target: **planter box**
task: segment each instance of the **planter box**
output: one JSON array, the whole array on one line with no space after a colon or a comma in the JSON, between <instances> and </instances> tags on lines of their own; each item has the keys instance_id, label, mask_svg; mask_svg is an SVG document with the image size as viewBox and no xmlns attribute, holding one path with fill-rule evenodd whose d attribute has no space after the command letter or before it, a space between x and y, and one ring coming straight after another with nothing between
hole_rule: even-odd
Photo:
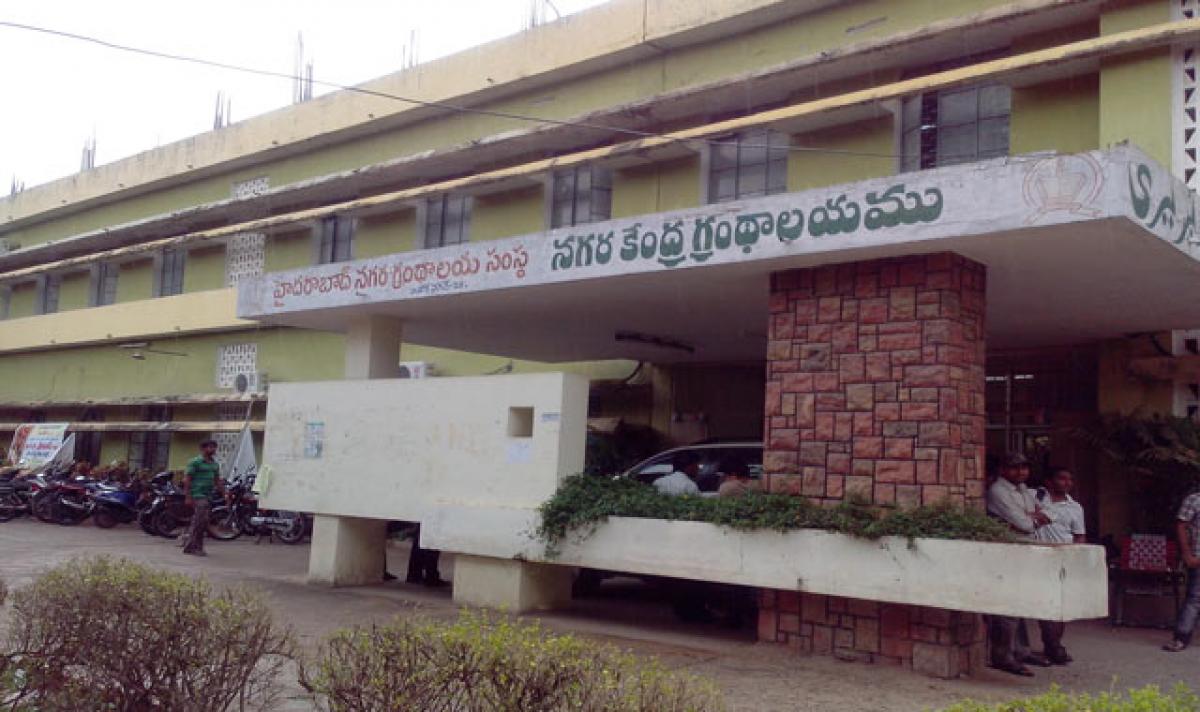
<instances>
[{"instance_id":1,"label":"planter box","mask_svg":"<svg viewBox=\"0 0 1200 712\"><path fill-rule=\"evenodd\" d=\"M1058 620L1098 618L1108 616L1108 590L1104 548L1090 545L1047 546L1028 544L1002 544L952 540L891 538L869 541L817 530L743 532L703 523L613 517L585 538L571 537L555 559L546 559L543 544L531 538L539 520L535 511L453 507L439 509L426 524L422 535L428 546L467 554L744 585L956 610Z\"/></svg>"}]
</instances>

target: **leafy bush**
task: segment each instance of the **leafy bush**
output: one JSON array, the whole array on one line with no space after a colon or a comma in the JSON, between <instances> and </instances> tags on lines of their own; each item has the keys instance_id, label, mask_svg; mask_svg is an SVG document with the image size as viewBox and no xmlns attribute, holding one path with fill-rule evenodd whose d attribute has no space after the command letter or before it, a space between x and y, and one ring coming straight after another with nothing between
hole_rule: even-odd
<instances>
[{"instance_id":1,"label":"leafy bush","mask_svg":"<svg viewBox=\"0 0 1200 712\"><path fill-rule=\"evenodd\" d=\"M1078 436L1103 454L1135 482L1129 509L1136 532L1173 535L1176 510L1184 497L1200 485L1200 424L1191 418L1159 415L1113 415L1105 415L1093 427L1075 431Z\"/></svg>"},{"instance_id":2,"label":"leafy bush","mask_svg":"<svg viewBox=\"0 0 1200 712\"><path fill-rule=\"evenodd\" d=\"M374 712L380 710L406 710L472 712L704 712L724 708L712 686L691 676L667 673L655 663L567 635L550 635L537 626L466 614L453 625L402 618L387 626L342 631L324 642L316 663L301 670L301 683L321 708L336 712Z\"/></svg>"},{"instance_id":3,"label":"leafy bush","mask_svg":"<svg viewBox=\"0 0 1200 712\"><path fill-rule=\"evenodd\" d=\"M1152 686L1131 690L1124 694L1101 693L1097 695L1065 693L1055 687L1048 693L1039 696L1016 701L996 704L966 701L947 708L945 712L1200 712L1200 697L1180 683L1169 693L1162 692L1158 687Z\"/></svg>"},{"instance_id":4,"label":"leafy bush","mask_svg":"<svg viewBox=\"0 0 1200 712\"><path fill-rule=\"evenodd\" d=\"M904 510L890 509L884 512L856 501L847 501L830 508L793 495L752 493L739 497L678 497L661 494L654 488L626 478L575 476L566 479L552 497L539 508L541 519L536 535L548 544L548 553L553 554L571 531L586 536L610 516L705 522L742 530L769 530L822 529L868 539L890 536L1005 542L1014 540L1007 527L974 510L944 504Z\"/></svg>"},{"instance_id":5,"label":"leafy bush","mask_svg":"<svg viewBox=\"0 0 1200 712\"><path fill-rule=\"evenodd\" d=\"M13 592L11 623L0 665L0 710L185 710L189 712L266 709L276 702L279 674L293 656L289 634L276 629L265 601L246 590L216 591L206 582L125 561L101 558L71 561L44 574L31 584Z\"/></svg>"}]
</instances>

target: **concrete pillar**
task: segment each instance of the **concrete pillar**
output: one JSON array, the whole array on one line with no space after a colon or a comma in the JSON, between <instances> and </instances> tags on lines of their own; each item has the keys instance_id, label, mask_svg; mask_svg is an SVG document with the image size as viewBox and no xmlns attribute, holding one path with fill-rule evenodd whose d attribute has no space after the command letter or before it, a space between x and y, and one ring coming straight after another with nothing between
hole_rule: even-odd
<instances>
[{"instance_id":1,"label":"concrete pillar","mask_svg":"<svg viewBox=\"0 0 1200 712\"><path fill-rule=\"evenodd\" d=\"M371 315L353 319L348 325L345 343L345 378L352 380L375 378L395 378L399 376L399 363L402 338L402 322L395 318Z\"/></svg>"},{"instance_id":2,"label":"concrete pillar","mask_svg":"<svg viewBox=\"0 0 1200 712\"><path fill-rule=\"evenodd\" d=\"M789 271L772 275L766 403L764 468L770 489L832 503L854 495L879 505L914 506L944 501L982 508L985 471L984 349L985 267L954 254L941 253ZM767 590L760 601L759 637L808 651L851 660L887 662L939 677L954 677L978 670L983 661L983 629L979 615L797 592Z\"/></svg>"},{"instance_id":3,"label":"concrete pillar","mask_svg":"<svg viewBox=\"0 0 1200 712\"><path fill-rule=\"evenodd\" d=\"M381 582L386 562L386 522L381 520L325 515L316 515L314 523L308 577L309 582L337 586L365 585ZM402 322L393 318L369 315L352 320L348 325L345 346L345 379L398 378L402 330Z\"/></svg>"},{"instance_id":4,"label":"concrete pillar","mask_svg":"<svg viewBox=\"0 0 1200 712\"><path fill-rule=\"evenodd\" d=\"M460 604L503 609L514 613L562 607L570 603L573 571L570 567L526 562L514 560L456 554L454 561L453 600Z\"/></svg>"},{"instance_id":5,"label":"concrete pillar","mask_svg":"<svg viewBox=\"0 0 1200 712\"><path fill-rule=\"evenodd\" d=\"M377 583L381 581L386 551L386 522L382 520L322 515L315 515L308 575L308 582L336 586L350 586Z\"/></svg>"}]
</instances>

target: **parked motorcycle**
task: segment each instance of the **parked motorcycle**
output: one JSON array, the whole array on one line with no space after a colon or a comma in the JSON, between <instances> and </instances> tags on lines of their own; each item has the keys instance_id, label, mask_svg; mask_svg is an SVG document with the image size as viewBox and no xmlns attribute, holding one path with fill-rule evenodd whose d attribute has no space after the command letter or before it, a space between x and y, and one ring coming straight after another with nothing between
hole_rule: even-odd
<instances>
[{"instance_id":1,"label":"parked motorcycle","mask_svg":"<svg viewBox=\"0 0 1200 712\"><path fill-rule=\"evenodd\" d=\"M100 528L111 528L120 523L131 523L138 518L139 510L143 503L141 496L142 492L141 483L135 482L129 485L109 487L103 485L92 494L94 505L92 516L94 524Z\"/></svg>"},{"instance_id":2,"label":"parked motorcycle","mask_svg":"<svg viewBox=\"0 0 1200 712\"><path fill-rule=\"evenodd\" d=\"M51 505L51 515L54 522L66 526L76 525L92 516L95 508L94 494L102 489L100 483L90 479L81 477L61 482L56 489L56 493Z\"/></svg>"},{"instance_id":3,"label":"parked motorcycle","mask_svg":"<svg viewBox=\"0 0 1200 712\"><path fill-rule=\"evenodd\" d=\"M33 500L45 485L45 480L39 475L18 478L11 475L0 480L0 522L8 521L18 516L31 513Z\"/></svg>"},{"instance_id":4,"label":"parked motorcycle","mask_svg":"<svg viewBox=\"0 0 1200 712\"><path fill-rule=\"evenodd\" d=\"M252 490L253 476L234 479L228 486L229 505L223 504L214 508L210 518L209 535L219 540L233 540L243 535L264 537L270 536L284 543L293 544L300 543L311 529L310 517L304 513L284 510L259 510L257 496Z\"/></svg>"},{"instance_id":5,"label":"parked motorcycle","mask_svg":"<svg viewBox=\"0 0 1200 712\"><path fill-rule=\"evenodd\" d=\"M138 525L149 535L171 538L178 535L180 527L177 514L182 514L181 509L186 508L184 495L181 489L174 484L172 472L157 473L150 481L146 497L149 501L141 508L137 516ZM170 512L169 516L163 513Z\"/></svg>"}]
</instances>

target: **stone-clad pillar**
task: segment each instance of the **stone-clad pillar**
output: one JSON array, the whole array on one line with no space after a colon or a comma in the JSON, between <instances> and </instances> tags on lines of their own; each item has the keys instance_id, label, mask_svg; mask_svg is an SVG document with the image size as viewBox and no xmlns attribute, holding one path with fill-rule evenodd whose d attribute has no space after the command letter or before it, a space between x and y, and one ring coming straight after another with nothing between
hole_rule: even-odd
<instances>
[{"instance_id":1,"label":"stone-clad pillar","mask_svg":"<svg viewBox=\"0 0 1200 712\"><path fill-rule=\"evenodd\" d=\"M984 356L985 267L950 252L795 270L773 274L771 287L764 469L770 490L834 503L854 494L878 505L914 506L945 501L983 506L985 453ZM983 663L983 626L977 614L766 589L760 597L759 639L784 644L803 652L836 656L844 659L897 664L937 677L954 677L977 670Z\"/></svg>"},{"instance_id":2,"label":"stone-clad pillar","mask_svg":"<svg viewBox=\"0 0 1200 712\"><path fill-rule=\"evenodd\" d=\"M820 500L838 500L854 493L874 503L909 506L946 500L981 505L984 479L984 346L985 267L950 252L930 255L879 260L781 272L772 276L766 407L766 450L764 468L772 491L794 493Z\"/></svg>"}]
</instances>

